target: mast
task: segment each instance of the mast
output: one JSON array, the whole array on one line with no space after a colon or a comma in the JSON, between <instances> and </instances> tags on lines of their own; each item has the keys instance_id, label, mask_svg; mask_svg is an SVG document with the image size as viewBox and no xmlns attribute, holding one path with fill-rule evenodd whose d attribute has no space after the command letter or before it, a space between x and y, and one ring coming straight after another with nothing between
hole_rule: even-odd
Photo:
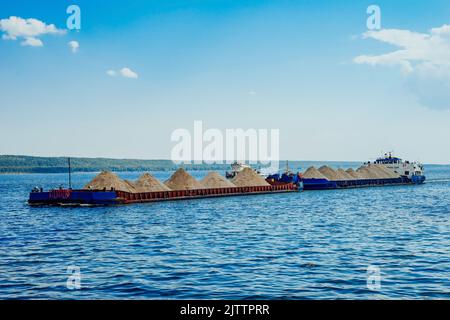
<instances>
[{"instance_id":1,"label":"mast","mask_svg":"<svg viewBox=\"0 0 450 320\"><path fill-rule=\"evenodd\" d=\"M68 161L68 168L69 184L69 189L72 189L71 174L71 160L69 156Z\"/></svg>"}]
</instances>

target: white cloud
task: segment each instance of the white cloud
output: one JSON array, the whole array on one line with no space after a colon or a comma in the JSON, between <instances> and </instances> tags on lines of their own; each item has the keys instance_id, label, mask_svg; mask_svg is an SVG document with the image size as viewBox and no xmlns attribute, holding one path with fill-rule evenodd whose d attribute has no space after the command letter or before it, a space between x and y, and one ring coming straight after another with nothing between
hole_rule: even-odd
<instances>
[{"instance_id":1,"label":"white cloud","mask_svg":"<svg viewBox=\"0 0 450 320\"><path fill-rule=\"evenodd\" d=\"M57 29L54 24L47 24L39 20L32 18L28 19L24 19L20 17L12 16L11 17L0 20L0 30L5 33L2 35L2 39L7 40L11 40L24 39L21 43L22 45L31 46L43 46L43 42L38 38L46 34L63 34L66 32L63 30Z\"/></svg>"},{"instance_id":2,"label":"white cloud","mask_svg":"<svg viewBox=\"0 0 450 320\"><path fill-rule=\"evenodd\" d=\"M138 74L130 69L126 67L125 67L120 70L120 74L124 77L129 78L138 78Z\"/></svg>"},{"instance_id":3,"label":"white cloud","mask_svg":"<svg viewBox=\"0 0 450 320\"><path fill-rule=\"evenodd\" d=\"M24 41L21 42L21 45L26 46L41 47L43 46L43 42L39 39L32 37L26 37Z\"/></svg>"},{"instance_id":4,"label":"white cloud","mask_svg":"<svg viewBox=\"0 0 450 320\"><path fill-rule=\"evenodd\" d=\"M420 102L425 105L434 108L450 108L450 25L444 25L440 27L433 28L427 33L419 33L408 30L390 29L385 29L378 31L369 31L363 34L364 39L372 39L392 45L399 49L380 55L361 55L354 58L353 61L358 64L367 64L373 66L386 66L399 67L402 72L407 76L407 82L418 96Z\"/></svg>"},{"instance_id":5,"label":"white cloud","mask_svg":"<svg viewBox=\"0 0 450 320\"><path fill-rule=\"evenodd\" d=\"M79 42L75 41L71 41L68 43L70 48L71 48L72 53L74 53L78 52L79 48Z\"/></svg>"},{"instance_id":6,"label":"white cloud","mask_svg":"<svg viewBox=\"0 0 450 320\"><path fill-rule=\"evenodd\" d=\"M126 78L134 78L134 79L138 78L138 74L129 68L125 67L117 71L111 69L106 71L106 74L109 76L114 76L119 75Z\"/></svg>"},{"instance_id":7,"label":"white cloud","mask_svg":"<svg viewBox=\"0 0 450 320\"><path fill-rule=\"evenodd\" d=\"M446 35L450 35L450 25L444 25L442 26L437 28L433 28L431 29L431 33L436 34Z\"/></svg>"},{"instance_id":8,"label":"white cloud","mask_svg":"<svg viewBox=\"0 0 450 320\"><path fill-rule=\"evenodd\" d=\"M251 95L256 95L256 92L254 91L249 91L248 94Z\"/></svg>"}]
</instances>

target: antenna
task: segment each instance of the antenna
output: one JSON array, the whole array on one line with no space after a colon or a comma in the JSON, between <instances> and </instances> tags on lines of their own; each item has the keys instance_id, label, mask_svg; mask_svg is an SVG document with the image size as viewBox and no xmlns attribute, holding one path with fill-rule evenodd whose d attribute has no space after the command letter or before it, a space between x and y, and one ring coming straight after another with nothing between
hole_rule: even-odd
<instances>
[{"instance_id":1,"label":"antenna","mask_svg":"<svg viewBox=\"0 0 450 320\"><path fill-rule=\"evenodd\" d=\"M71 174L71 160L69 156L68 161L68 167L69 183L69 189L72 189Z\"/></svg>"}]
</instances>

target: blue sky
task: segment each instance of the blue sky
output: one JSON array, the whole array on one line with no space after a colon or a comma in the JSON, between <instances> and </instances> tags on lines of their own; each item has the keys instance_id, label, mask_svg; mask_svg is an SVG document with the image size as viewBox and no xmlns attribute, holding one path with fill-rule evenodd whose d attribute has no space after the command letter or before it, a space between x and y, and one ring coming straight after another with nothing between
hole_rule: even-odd
<instances>
[{"instance_id":1,"label":"blue sky","mask_svg":"<svg viewBox=\"0 0 450 320\"><path fill-rule=\"evenodd\" d=\"M431 163L450 163L450 84L448 33L445 25L450 23L450 3L445 1L266 1L131 1L119 3L115 1L13 1L0 3L0 19L8 19L12 16L37 19L62 31L66 30L66 7L76 3L81 9L81 31L49 32L35 37L43 45L22 45L26 38L0 39L0 135L0 154L15 154L134 158L169 158L173 144L170 140L171 132L178 128L192 129L194 120L202 120L206 128L280 128L280 157L301 160L364 160L375 157L382 151L395 150L399 156ZM371 34L366 27L366 7L376 3L381 9L381 32ZM124 67L137 74L137 78L121 76ZM69 41L80 43L77 52L70 50ZM115 71L114 77L107 75L108 70ZM9 35L4 26L1 35ZM401 48L401 52L384 56Z\"/></svg>"}]
</instances>

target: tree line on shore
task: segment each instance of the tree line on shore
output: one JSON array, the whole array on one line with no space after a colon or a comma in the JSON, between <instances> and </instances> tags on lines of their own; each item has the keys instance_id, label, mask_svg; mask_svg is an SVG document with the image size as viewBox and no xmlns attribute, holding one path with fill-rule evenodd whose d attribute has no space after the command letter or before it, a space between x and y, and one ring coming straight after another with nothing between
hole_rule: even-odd
<instances>
[{"instance_id":1,"label":"tree line on shore","mask_svg":"<svg viewBox=\"0 0 450 320\"><path fill-rule=\"evenodd\" d=\"M104 170L115 171L170 171L175 170L179 167L170 160L151 160L129 159L90 158L82 158L76 157L71 159L71 167L73 172L95 172ZM0 155L0 173L63 173L68 171L68 157L43 157L12 155ZM188 164L183 166L190 170L225 170L229 169L229 164L215 164L211 165L199 164Z\"/></svg>"}]
</instances>

